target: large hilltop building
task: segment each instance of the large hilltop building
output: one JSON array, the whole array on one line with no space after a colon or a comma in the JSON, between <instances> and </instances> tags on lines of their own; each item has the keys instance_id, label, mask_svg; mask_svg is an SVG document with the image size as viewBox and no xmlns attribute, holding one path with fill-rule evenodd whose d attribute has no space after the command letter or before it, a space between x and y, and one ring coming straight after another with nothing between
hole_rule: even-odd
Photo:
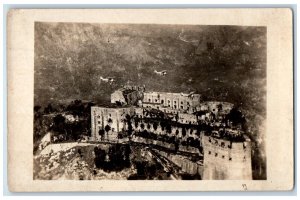
<instances>
[{"instance_id":1,"label":"large hilltop building","mask_svg":"<svg viewBox=\"0 0 300 200\"><path fill-rule=\"evenodd\" d=\"M178 111L187 113L191 113L196 111L196 106L199 106L201 101L201 96L198 94L194 94L190 95L181 93L177 93L157 92L145 92L144 94L143 103L143 107L152 108L164 111L165 112L174 112Z\"/></svg>"},{"instance_id":2,"label":"large hilltop building","mask_svg":"<svg viewBox=\"0 0 300 200\"><path fill-rule=\"evenodd\" d=\"M111 105L105 106L93 106L91 109L91 133L90 142L105 141L118 142L123 138L131 137L132 141L161 146L190 154L197 154L204 160L198 161L191 165L196 169L201 169L199 175L204 179L242 180L252 179L251 158L251 140L245 136L238 126L234 127L227 117L233 108L233 104L227 102L209 101L201 101L201 95L192 93L188 94L178 93L156 92L146 92L144 87L128 87L116 91L111 94ZM181 166L185 166L183 162L174 157L173 162L177 163ZM197 174L199 170L192 170L187 167L186 171L195 171Z\"/></svg>"}]
</instances>

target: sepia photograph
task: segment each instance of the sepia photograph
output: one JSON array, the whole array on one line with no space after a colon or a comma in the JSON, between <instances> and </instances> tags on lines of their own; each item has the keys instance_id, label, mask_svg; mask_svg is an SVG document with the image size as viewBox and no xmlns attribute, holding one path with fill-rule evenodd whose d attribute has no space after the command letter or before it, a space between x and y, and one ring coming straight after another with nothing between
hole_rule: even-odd
<instances>
[{"instance_id":1,"label":"sepia photograph","mask_svg":"<svg viewBox=\"0 0 300 200\"><path fill-rule=\"evenodd\" d=\"M266 90L266 27L246 26L122 24L64 23L34 22L34 92L33 179L54 180L60 179L81 180L123 179L132 180L267 180L265 148Z\"/></svg>"},{"instance_id":2,"label":"sepia photograph","mask_svg":"<svg viewBox=\"0 0 300 200\"><path fill-rule=\"evenodd\" d=\"M294 186L293 61L292 12L288 9L248 9L13 9L7 14L8 116L7 154L8 185L11 192L80 192L133 191L267 191L292 190Z\"/></svg>"}]
</instances>

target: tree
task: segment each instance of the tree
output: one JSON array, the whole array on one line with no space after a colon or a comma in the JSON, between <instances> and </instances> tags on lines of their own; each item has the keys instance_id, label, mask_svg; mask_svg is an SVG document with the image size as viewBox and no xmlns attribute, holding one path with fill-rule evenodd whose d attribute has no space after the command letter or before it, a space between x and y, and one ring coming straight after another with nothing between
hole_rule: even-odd
<instances>
[{"instance_id":1,"label":"tree","mask_svg":"<svg viewBox=\"0 0 300 200\"><path fill-rule=\"evenodd\" d=\"M167 133L171 133L172 131L172 127L170 123L167 123L166 128Z\"/></svg>"},{"instance_id":2,"label":"tree","mask_svg":"<svg viewBox=\"0 0 300 200\"><path fill-rule=\"evenodd\" d=\"M221 111L222 111L222 106L223 108L222 104L218 104L217 106L218 112Z\"/></svg>"},{"instance_id":3,"label":"tree","mask_svg":"<svg viewBox=\"0 0 300 200\"><path fill-rule=\"evenodd\" d=\"M53 127L52 127L54 131L59 132L64 132L65 124L65 117L60 114L56 115L53 119Z\"/></svg>"},{"instance_id":4,"label":"tree","mask_svg":"<svg viewBox=\"0 0 300 200\"><path fill-rule=\"evenodd\" d=\"M184 128L182 128L182 136L185 137L186 135L186 129Z\"/></svg>"},{"instance_id":5,"label":"tree","mask_svg":"<svg viewBox=\"0 0 300 200\"><path fill-rule=\"evenodd\" d=\"M233 125L244 125L246 121L244 116L241 111L240 111L235 107L233 108L232 108L230 112L227 114L225 118L230 121L231 121Z\"/></svg>"},{"instance_id":6,"label":"tree","mask_svg":"<svg viewBox=\"0 0 300 200\"><path fill-rule=\"evenodd\" d=\"M50 102L47 107L44 108L44 113L47 114L52 113L54 110Z\"/></svg>"},{"instance_id":7,"label":"tree","mask_svg":"<svg viewBox=\"0 0 300 200\"><path fill-rule=\"evenodd\" d=\"M41 106L37 105L38 106L34 106L34 111L35 113L39 112L39 111L41 108Z\"/></svg>"},{"instance_id":8,"label":"tree","mask_svg":"<svg viewBox=\"0 0 300 200\"><path fill-rule=\"evenodd\" d=\"M156 131L158 127L158 123L156 122L154 122L153 125L154 130Z\"/></svg>"},{"instance_id":9,"label":"tree","mask_svg":"<svg viewBox=\"0 0 300 200\"><path fill-rule=\"evenodd\" d=\"M106 125L105 128L106 133L108 133L111 129L112 128L108 125Z\"/></svg>"},{"instance_id":10,"label":"tree","mask_svg":"<svg viewBox=\"0 0 300 200\"><path fill-rule=\"evenodd\" d=\"M137 129L139 121L138 117L135 117L134 120L135 126Z\"/></svg>"},{"instance_id":11,"label":"tree","mask_svg":"<svg viewBox=\"0 0 300 200\"><path fill-rule=\"evenodd\" d=\"M100 129L99 132L98 132L101 137L102 140L105 134L105 130L104 129Z\"/></svg>"},{"instance_id":12,"label":"tree","mask_svg":"<svg viewBox=\"0 0 300 200\"><path fill-rule=\"evenodd\" d=\"M178 123L179 117L178 112L175 116L176 123L177 121Z\"/></svg>"},{"instance_id":13,"label":"tree","mask_svg":"<svg viewBox=\"0 0 300 200\"><path fill-rule=\"evenodd\" d=\"M141 123L140 125L141 129L144 129L145 127L144 123Z\"/></svg>"},{"instance_id":14,"label":"tree","mask_svg":"<svg viewBox=\"0 0 300 200\"><path fill-rule=\"evenodd\" d=\"M147 129L150 129L151 127L150 123L147 124Z\"/></svg>"}]
</instances>

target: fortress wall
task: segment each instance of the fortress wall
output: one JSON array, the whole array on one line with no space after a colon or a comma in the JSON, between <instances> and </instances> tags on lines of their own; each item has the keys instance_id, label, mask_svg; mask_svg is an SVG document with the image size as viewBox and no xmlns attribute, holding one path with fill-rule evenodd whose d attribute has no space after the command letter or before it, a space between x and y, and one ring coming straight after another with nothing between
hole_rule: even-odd
<instances>
[{"instance_id":1,"label":"fortress wall","mask_svg":"<svg viewBox=\"0 0 300 200\"><path fill-rule=\"evenodd\" d=\"M165 157L171 161L176 165L180 167L182 171L192 175L199 174L202 178L203 176L203 167L201 162L194 162L190 160L186 157L179 155L171 153L165 153L167 152L157 150L156 152Z\"/></svg>"},{"instance_id":2,"label":"fortress wall","mask_svg":"<svg viewBox=\"0 0 300 200\"><path fill-rule=\"evenodd\" d=\"M203 136L202 140L204 147L204 166L203 179L212 180L226 179L231 180L245 180L252 179L251 160L251 145L249 141L245 142L236 143L232 143L231 148L229 147L231 142L223 140L211 138L211 142L208 136Z\"/></svg>"}]
</instances>

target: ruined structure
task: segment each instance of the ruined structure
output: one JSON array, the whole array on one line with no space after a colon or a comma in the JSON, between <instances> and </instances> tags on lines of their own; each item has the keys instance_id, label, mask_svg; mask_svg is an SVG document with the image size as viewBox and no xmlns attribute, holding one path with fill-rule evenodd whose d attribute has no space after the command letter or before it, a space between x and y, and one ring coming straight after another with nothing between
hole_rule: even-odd
<instances>
[{"instance_id":1,"label":"ruined structure","mask_svg":"<svg viewBox=\"0 0 300 200\"><path fill-rule=\"evenodd\" d=\"M142 87L127 87L117 90L111 94L111 103L115 104L124 105L140 106L142 105L142 101L144 97L144 88Z\"/></svg>"},{"instance_id":2,"label":"ruined structure","mask_svg":"<svg viewBox=\"0 0 300 200\"><path fill-rule=\"evenodd\" d=\"M90 141L118 141L118 139L123 138L122 133L126 138L130 132L131 140L135 142L159 146L194 155L198 155L201 159L196 162L190 160L186 166L183 162L187 162L186 158L177 160L174 156L173 162L186 171L195 173L201 175L202 179L213 180L243 180L252 179L251 158L251 143L250 139L245 137L242 131L237 126L233 127L226 117L233 107L232 103L214 101L202 102L199 94L188 95L180 93L150 92L145 92L143 88L125 88L115 91L111 96L111 105L100 107L94 105L91 109L91 114L92 134Z\"/></svg>"}]
</instances>

